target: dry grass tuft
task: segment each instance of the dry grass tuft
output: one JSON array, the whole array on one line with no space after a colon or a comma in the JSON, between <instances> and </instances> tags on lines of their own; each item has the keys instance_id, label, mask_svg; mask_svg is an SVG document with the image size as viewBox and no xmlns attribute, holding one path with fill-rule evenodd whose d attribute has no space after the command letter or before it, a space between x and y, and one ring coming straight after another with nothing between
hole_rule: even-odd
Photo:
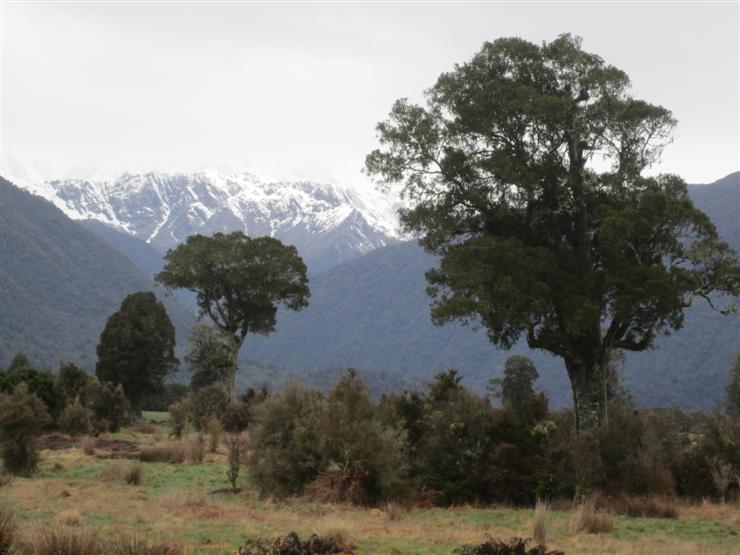
<instances>
[{"instance_id":1,"label":"dry grass tuft","mask_svg":"<svg viewBox=\"0 0 740 555\"><path fill-rule=\"evenodd\" d=\"M396 503L390 502L385 505L384 512L387 519L392 522L397 522L401 521L408 512L408 509Z\"/></svg>"},{"instance_id":2,"label":"dry grass tuft","mask_svg":"<svg viewBox=\"0 0 740 555\"><path fill-rule=\"evenodd\" d=\"M70 526L80 526L82 523L82 517L80 511L75 509L68 510L64 510L59 513L56 518L57 523L61 525Z\"/></svg>"},{"instance_id":3,"label":"dry grass tuft","mask_svg":"<svg viewBox=\"0 0 740 555\"><path fill-rule=\"evenodd\" d=\"M161 462L175 464L180 464L186 462L198 464L203 462L205 455L205 443L201 435L197 434L178 441L162 441L149 445L145 445L140 448L139 455L139 459L143 462Z\"/></svg>"},{"instance_id":4,"label":"dry grass tuft","mask_svg":"<svg viewBox=\"0 0 740 555\"><path fill-rule=\"evenodd\" d=\"M138 535L128 536L122 535L115 538L108 543L106 554L115 555L183 555L184 552L182 547L176 544L166 543L153 543Z\"/></svg>"},{"instance_id":5,"label":"dry grass tuft","mask_svg":"<svg viewBox=\"0 0 740 555\"><path fill-rule=\"evenodd\" d=\"M55 527L39 529L24 542L24 548L23 552L29 555L101 555L107 552L99 537L87 531L57 526Z\"/></svg>"},{"instance_id":6,"label":"dry grass tuft","mask_svg":"<svg viewBox=\"0 0 740 555\"><path fill-rule=\"evenodd\" d=\"M140 448L139 455L139 460L146 462L160 462L178 464L185 462L186 456L186 452L184 444L179 441L165 441L149 445L145 445Z\"/></svg>"},{"instance_id":7,"label":"dry grass tuft","mask_svg":"<svg viewBox=\"0 0 740 555\"><path fill-rule=\"evenodd\" d=\"M121 481L129 485L139 485L141 482L143 474L142 466L138 463L133 463L127 466L115 465L104 468L101 472L100 480L105 481Z\"/></svg>"},{"instance_id":8,"label":"dry grass tuft","mask_svg":"<svg viewBox=\"0 0 740 555\"><path fill-rule=\"evenodd\" d=\"M92 457L95 453L95 439L89 436L83 436L80 441L80 447L84 454Z\"/></svg>"},{"instance_id":9,"label":"dry grass tuft","mask_svg":"<svg viewBox=\"0 0 740 555\"><path fill-rule=\"evenodd\" d=\"M13 553L14 551L17 540L17 524L14 516L11 510L3 505L0 505L0 554L4 555Z\"/></svg>"},{"instance_id":10,"label":"dry grass tuft","mask_svg":"<svg viewBox=\"0 0 740 555\"><path fill-rule=\"evenodd\" d=\"M545 502L538 500L536 503L534 512L532 536L534 542L541 545L546 545L547 541L547 529L549 513L549 506Z\"/></svg>"},{"instance_id":11,"label":"dry grass tuft","mask_svg":"<svg viewBox=\"0 0 740 555\"><path fill-rule=\"evenodd\" d=\"M612 517L608 514L597 509L592 501L579 505L570 521L570 527L573 533L585 532L590 534L609 533L614 530L614 522Z\"/></svg>"},{"instance_id":12,"label":"dry grass tuft","mask_svg":"<svg viewBox=\"0 0 740 555\"><path fill-rule=\"evenodd\" d=\"M132 427L133 431L143 434L148 435L154 434L158 431L157 428L145 422L140 421L135 423Z\"/></svg>"},{"instance_id":13,"label":"dry grass tuft","mask_svg":"<svg viewBox=\"0 0 740 555\"><path fill-rule=\"evenodd\" d=\"M651 496L652 497L640 496L612 496L596 495L593 500L596 508L602 510L608 511L614 514L634 517L655 518L674 519L678 518L678 512L675 499Z\"/></svg>"}]
</instances>

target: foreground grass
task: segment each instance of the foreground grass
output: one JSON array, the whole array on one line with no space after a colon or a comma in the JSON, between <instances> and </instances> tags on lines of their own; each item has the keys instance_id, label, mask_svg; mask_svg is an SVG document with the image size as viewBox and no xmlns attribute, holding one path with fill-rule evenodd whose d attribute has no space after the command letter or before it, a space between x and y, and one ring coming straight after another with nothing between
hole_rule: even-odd
<instances>
[{"instance_id":1,"label":"foreground grass","mask_svg":"<svg viewBox=\"0 0 740 555\"><path fill-rule=\"evenodd\" d=\"M224 452L211 454L200 465L152 463L142 464L143 478L139 485L126 485L119 481L105 481L101 478L110 467L129 465L129 461L99 459L85 455L77 447L60 451L43 451L40 471L31 478L17 478L0 493L17 513L23 533L30 534L39 527L59 522L61 515L79 512L80 518L76 525L108 535L122 531L142 534L157 540L182 542L193 553L233 553L246 539L271 538L294 531L300 535L340 533L358 546L360 553L448 555L461 544L481 542L486 534L504 538L531 536L533 510L502 507L468 507L424 509L394 512L394 519L384 510L316 503L301 499L279 501L259 499L241 475L241 494L217 493L227 485ZM616 517L614 532L599 535L575 534L569 531L570 512L552 512L548 528L548 545L571 554L740 554L740 510L738 506L705 505L680 507L680 518L674 520ZM154 441L164 434L142 434L129 429L115 436L143 443Z\"/></svg>"}]
</instances>

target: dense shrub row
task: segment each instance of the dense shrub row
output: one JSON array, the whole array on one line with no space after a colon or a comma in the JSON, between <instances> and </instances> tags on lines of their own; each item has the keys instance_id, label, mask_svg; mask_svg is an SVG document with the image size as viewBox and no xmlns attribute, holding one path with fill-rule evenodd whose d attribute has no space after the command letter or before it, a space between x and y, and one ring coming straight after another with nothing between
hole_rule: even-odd
<instances>
[{"instance_id":1,"label":"dense shrub row","mask_svg":"<svg viewBox=\"0 0 740 555\"><path fill-rule=\"evenodd\" d=\"M549 411L546 396L532 392L530 379L524 378L524 396L520 387L512 398L503 387L500 406L464 388L456 371L443 372L423 391L411 391L383 396L377 403L371 402L366 385L351 369L325 394L292 382L254 407L254 421L251 427L248 464L252 480L263 494L280 495L308 494L331 500L371 503L392 499L405 499L420 504L447 504L473 502L533 503L537 499L583 498L598 491L614 500L645 494L721 499L738 496L740 465L740 419L720 414L689 414L676 410L636 410L625 396L614 397L609 408L609 424L596 433L574 433L572 411ZM629 504L629 510L643 510Z\"/></svg>"},{"instance_id":2,"label":"dense shrub row","mask_svg":"<svg viewBox=\"0 0 740 555\"><path fill-rule=\"evenodd\" d=\"M30 366L26 357L18 354L7 370L0 373L0 447L5 469L16 474L28 474L35 469L38 458L35 447L35 438L46 429L56 429L72 435L82 435L117 430L129 420L130 407L121 387L97 379L71 363L62 363L58 375L38 370Z\"/></svg>"}]
</instances>

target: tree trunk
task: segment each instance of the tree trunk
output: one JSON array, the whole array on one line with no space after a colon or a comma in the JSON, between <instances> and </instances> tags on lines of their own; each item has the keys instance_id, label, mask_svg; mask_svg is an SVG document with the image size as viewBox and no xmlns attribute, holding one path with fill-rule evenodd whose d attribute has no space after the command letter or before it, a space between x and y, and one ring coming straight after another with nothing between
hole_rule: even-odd
<instances>
[{"instance_id":1,"label":"tree trunk","mask_svg":"<svg viewBox=\"0 0 740 555\"><path fill-rule=\"evenodd\" d=\"M600 372L596 368L566 360L566 366L572 386L574 399L574 409L576 421L576 431L595 431L600 427L603 414L603 396Z\"/></svg>"},{"instance_id":2,"label":"tree trunk","mask_svg":"<svg viewBox=\"0 0 740 555\"><path fill-rule=\"evenodd\" d=\"M238 353L240 346L236 340L232 338L230 342L231 356L232 357L231 366L226 381L226 386L228 398L231 403L236 403L237 399L237 384L238 362Z\"/></svg>"}]
</instances>

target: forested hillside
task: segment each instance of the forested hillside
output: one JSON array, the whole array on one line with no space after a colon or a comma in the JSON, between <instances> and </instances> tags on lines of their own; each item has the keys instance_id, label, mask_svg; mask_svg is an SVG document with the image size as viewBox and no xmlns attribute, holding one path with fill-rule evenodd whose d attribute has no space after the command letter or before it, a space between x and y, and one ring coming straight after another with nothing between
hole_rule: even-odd
<instances>
[{"instance_id":1,"label":"forested hillside","mask_svg":"<svg viewBox=\"0 0 740 555\"><path fill-rule=\"evenodd\" d=\"M69 218L47 201L16 188L7 180L0 178L0 237L0 363L7 364L15 352L24 351L35 365L56 369L60 360L74 361L89 370L94 368L96 346L106 319L117 309L125 296L136 291L153 289L153 283L125 256ZM182 338L193 318L174 301L165 299L168 312Z\"/></svg>"}]
</instances>

